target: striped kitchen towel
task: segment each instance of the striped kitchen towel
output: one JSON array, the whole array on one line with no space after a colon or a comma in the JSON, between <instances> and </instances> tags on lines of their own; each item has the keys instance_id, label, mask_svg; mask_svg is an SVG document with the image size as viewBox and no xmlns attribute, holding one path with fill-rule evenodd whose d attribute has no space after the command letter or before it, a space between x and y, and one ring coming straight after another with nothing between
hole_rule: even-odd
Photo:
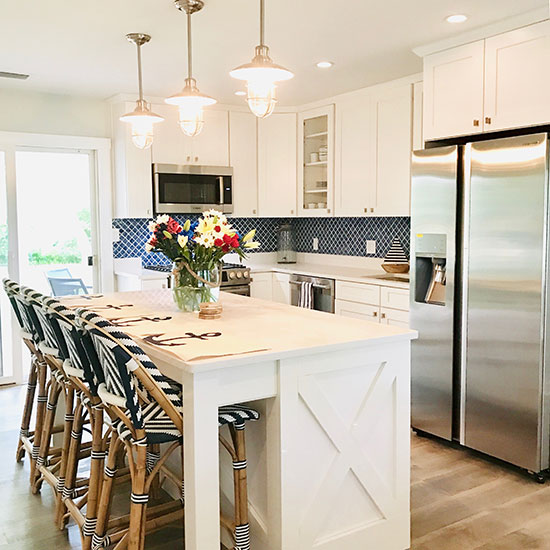
<instances>
[{"instance_id":1,"label":"striped kitchen towel","mask_svg":"<svg viewBox=\"0 0 550 550\"><path fill-rule=\"evenodd\" d=\"M314 304L313 287L313 282L301 281L299 288L299 295L298 306L304 308L309 309L313 309Z\"/></svg>"},{"instance_id":2,"label":"striped kitchen towel","mask_svg":"<svg viewBox=\"0 0 550 550\"><path fill-rule=\"evenodd\" d=\"M389 250L384 259L384 263L393 264L397 264L408 263L408 259L405 253L401 243L398 238L394 238L392 242Z\"/></svg>"}]
</instances>

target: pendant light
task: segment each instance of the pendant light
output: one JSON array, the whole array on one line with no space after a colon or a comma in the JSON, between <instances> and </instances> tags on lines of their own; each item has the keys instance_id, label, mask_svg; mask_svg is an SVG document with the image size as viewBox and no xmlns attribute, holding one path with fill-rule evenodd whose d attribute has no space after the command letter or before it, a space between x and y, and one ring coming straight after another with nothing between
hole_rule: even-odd
<instances>
[{"instance_id":1,"label":"pendant light","mask_svg":"<svg viewBox=\"0 0 550 550\"><path fill-rule=\"evenodd\" d=\"M166 99L166 103L177 106L179 111L179 121L180 127L186 136L194 137L199 134L203 128L204 124L203 113L203 107L215 104L217 101L213 98L201 93L197 87L196 81L192 76L192 46L191 23L191 15L199 11L203 8L204 4L203 0L175 0L176 7L187 14L187 34L188 72L188 76L185 80L185 85L181 92Z\"/></svg>"},{"instance_id":2,"label":"pendant light","mask_svg":"<svg viewBox=\"0 0 550 550\"><path fill-rule=\"evenodd\" d=\"M153 128L154 124L163 121L163 117L151 111L149 106L143 97L142 71L141 50L142 45L147 43L152 39L149 35L141 33L133 33L126 35L127 40L137 46L138 72L139 98L137 101L135 110L120 117L121 121L130 123L132 127L132 140L135 146L141 149L146 149L150 147L153 142L154 135Z\"/></svg>"},{"instance_id":3,"label":"pendant light","mask_svg":"<svg viewBox=\"0 0 550 550\"><path fill-rule=\"evenodd\" d=\"M247 81L247 101L250 109L258 118L266 118L272 113L277 102L275 82L292 79L294 75L291 71L273 62L269 55L269 49L264 42L264 25L265 13L264 0L260 0L260 43L255 49L255 55L251 62L240 66L230 72L231 77Z\"/></svg>"}]
</instances>

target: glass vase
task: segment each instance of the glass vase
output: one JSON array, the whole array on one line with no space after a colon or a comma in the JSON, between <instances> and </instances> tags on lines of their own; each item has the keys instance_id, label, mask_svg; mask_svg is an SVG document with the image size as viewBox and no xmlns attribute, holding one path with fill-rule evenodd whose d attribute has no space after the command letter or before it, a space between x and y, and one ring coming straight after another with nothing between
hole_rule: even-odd
<instances>
[{"instance_id":1,"label":"glass vase","mask_svg":"<svg viewBox=\"0 0 550 550\"><path fill-rule=\"evenodd\" d=\"M174 302L181 311L188 312L199 311L200 304L206 302L217 302L219 298L221 279L221 267L217 265L207 269L197 269L191 268L194 274L190 273L182 263L175 262L172 274L172 290Z\"/></svg>"}]
</instances>

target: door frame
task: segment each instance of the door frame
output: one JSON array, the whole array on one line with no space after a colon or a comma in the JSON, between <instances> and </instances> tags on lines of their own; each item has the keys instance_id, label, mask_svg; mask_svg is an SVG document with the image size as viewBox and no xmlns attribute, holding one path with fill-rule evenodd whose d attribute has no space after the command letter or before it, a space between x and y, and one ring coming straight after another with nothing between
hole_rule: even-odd
<instances>
[{"instance_id":1,"label":"door frame","mask_svg":"<svg viewBox=\"0 0 550 550\"><path fill-rule=\"evenodd\" d=\"M98 264L97 271L97 290L105 293L114 291L112 241L112 192L111 169L111 140L107 138L20 133L14 132L0 132L0 149L5 153L7 214L8 220L8 276L17 281L19 276L18 226L15 154L18 149L54 150L79 150L91 152L90 163L90 174L92 181L91 203L95 203L96 230L94 255L97 255ZM22 349L15 319L12 317L11 332L13 373L11 377L0 378L0 385L7 383L23 383Z\"/></svg>"}]
</instances>

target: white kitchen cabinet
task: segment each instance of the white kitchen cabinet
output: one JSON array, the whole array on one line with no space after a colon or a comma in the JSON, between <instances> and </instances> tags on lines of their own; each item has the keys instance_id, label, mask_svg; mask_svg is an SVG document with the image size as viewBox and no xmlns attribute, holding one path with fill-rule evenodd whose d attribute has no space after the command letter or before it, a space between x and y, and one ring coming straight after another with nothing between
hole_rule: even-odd
<instances>
[{"instance_id":1,"label":"white kitchen cabinet","mask_svg":"<svg viewBox=\"0 0 550 550\"><path fill-rule=\"evenodd\" d=\"M380 303L382 307L404 310L409 310L409 290L399 288L387 287L381 287L380 292Z\"/></svg>"},{"instance_id":2,"label":"white kitchen cabinet","mask_svg":"<svg viewBox=\"0 0 550 550\"><path fill-rule=\"evenodd\" d=\"M258 212L261 217L289 217L296 216L297 192L297 126L295 113L276 113L267 118L258 120Z\"/></svg>"},{"instance_id":3,"label":"white kitchen cabinet","mask_svg":"<svg viewBox=\"0 0 550 550\"><path fill-rule=\"evenodd\" d=\"M484 58L485 40L480 40L463 46L428 55L424 59L424 107L423 111L424 129L424 140L431 140L453 136L476 134L483 131L484 77Z\"/></svg>"},{"instance_id":4,"label":"white kitchen cabinet","mask_svg":"<svg viewBox=\"0 0 550 550\"><path fill-rule=\"evenodd\" d=\"M424 148L423 127L423 82L416 82L413 86L413 139L412 150L419 150Z\"/></svg>"},{"instance_id":5,"label":"white kitchen cabinet","mask_svg":"<svg viewBox=\"0 0 550 550\"><path fill-rule=\"evenodd\" d=\"M257 118L251 112L229 112L230 146L230 164L233 168L233 201L234 209L233 216L240 217L247 217L256 216L258 212L258 188L257 165Z\"/></svg>"},{"instance_id":6,"label":"white kitchen cabinet","mask_svg":"<svg viewBox=\"0 0 550 550\"><path fill-rule=\"evenodd\" d=\"M298 119L298 215L303 216L333 216L334 207L334 105L330 105L300 113Z\"/></svg>"},{"instance_id":7,"label":"white kitchen cabinet","mask_svg":"<svg viewBox=\"0 0 550 550\"><path fill-rule=\"evenodd\" d=\"M131 137L131 125L119 120L120 116L135 109L135 103L130 102L114 103L111 108L113 141L113 166L115 197L114 216L121 218L148 218L152 216L152 202L151 149L141 150L133 145ZM156 124L155 132L159 126L165 123Z\"/></svg>"},{"instance_id":8,"label":"white kitchen cabinet","mask_svg":"<svg viewBox=\"0 0 550 550\"><path fill-rule=\"evenodd\" d=\"M200 134L192 138L185 136L185 150L190 153L190 163L195 164L209 166L229 166L229 115L228 111L208 109L204 109L204 126Z\"/></svg>"},{"instance_id":9,"label":"white kitchen cabinet","mask_svg":"<svg viewBox=\"0 0 550 550\"><path fill-rule=\"evenodd\" d=\"M409 328L409 312L386 308L380 308L380 323L382 324L398 326Z\"/></svg>"},{"instance_id":10,"label":"white kitchen cabinet","mask_svg":"<svg viewBox=\"0 0 550 550\"><path fill-rule=\"evenodd\" d=\"M266 300L273 301L273 275L270 271L265 273L252 273L252 280L250 284L250 293L251 297Z\"/></svg>"},{"instance_id":11,"label":"white kitchen cabinet","mask_svg":"<svg viewBox=\"0 0 550 550\"><path fill-rule=\"evenodd\" d=\"M485 41L485 103L484 122L486 131L550 123L550 75L548 69L550 65L550 20L489 38Z\"/></svg>"},{"instance_id":12,"label":"white kitchen cabinet","mask_svg":"<svg viewBox=\"0 0 550 550\"><path fill-rule=\"evenodd\" d=\"M290 279L290 275L285 273L273 273L273 301L289 305L291 304L291 296Z\"/></svg>"},{"instance_id":13,"label":"white kitchen cabinet","mask_svg":"<svg viewBox=\"0 0 550 550\"><path fill-rule=\"evenodd\" d=\"M369 132L370 128L371 105L368 90L362 90L338 99L336 105L336 148L335 171L335 216L357 216L364 215L374 210L376 198L375 188L368 180L367 156L369 152L371 139Z\"/></svg>"},{"instance_id":14,"label":"white kitchen cabinet","mask_svg":"<svg viewBox=\"0 0 550 550\"><path fill-rule=\"evenodd\" d=\"M166 289L169 288L169 277L167 276L163 278L155 279L143 279L138 276L116 274L116 285L118 293L119 292Z\"/></svg>"},{"instance_id":15,"label":"white kitchen cabinet","mask_svg":"<svg viewBox=\"0 0 550 550\"><path fill-rule=\"evenodd\" d=\"M335 294L337 300L342 300L379 306L380 302L380 287L376 285L355 283L344 281L336 281L336 290Z\"/></svg>"},{"instance_id":16,"label":"white kitchen cabinet","mask_svg":"<svg viewBox=\"0 0 550 550\"><path fill-rule=\"evenodd\" d=\"M366 320L375 322L379 322L379 307L375 306L336 299L335 302L335 313L342 316Z\"/></svg>"},{"instance_id":17,"label":"white kitchen cabinet","mask_svg":"<svg viewBox=\"0 0 550 550\"><path fill-rule=\"evenodd\" d=\"M204 110L204 127L200 134L192 138L183 133L178 123L178 113L177 108L167 105L152 105L154 111L165 117L165 122L155 125L155 139L151 148L154 163L187 165L192 164L218 166L227 166L229 162L229 113L225 111Z\"/></svg>"},{"instance_id":18,"label":"white kitchen cabinet","mask_svg":"<svg viewBox=\"0 0 550 550\"><path fill-rule=\"evenodd\" d=\"M376 195L374 210L374 216L410 216L410 173L412 142L412 105L413 97L411 84L406 84L390 89L381 89L373 94L371 102L370 131L370 153L367 163L370 185L374 186Z\"/></svg>"}]
</instances>

